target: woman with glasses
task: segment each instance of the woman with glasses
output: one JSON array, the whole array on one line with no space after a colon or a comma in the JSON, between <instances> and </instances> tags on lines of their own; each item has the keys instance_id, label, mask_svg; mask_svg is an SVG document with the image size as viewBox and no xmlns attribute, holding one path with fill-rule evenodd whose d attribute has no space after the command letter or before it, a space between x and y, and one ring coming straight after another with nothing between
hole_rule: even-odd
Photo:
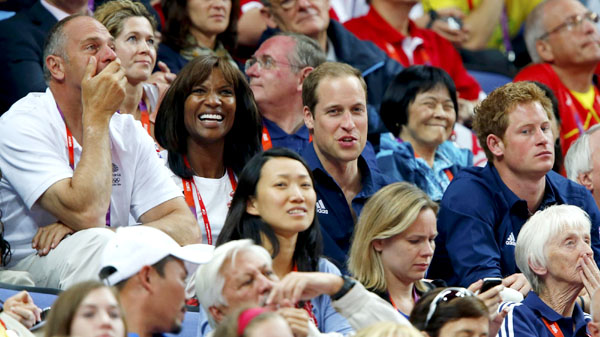
<instances>
[{"instance_id":1,"label":"woman with glasses","mask_svg":"<svg viewBox=\"0 0 600 337\"><path fill-rule=\"evenodd\" d=\"M173 179L182 189L186 201L203 231L203 243L214 244L224 223L237 182L237 176L250 158L261 150L260 135L261 129L258 112L251 90L243 74L225 58L209 55L194 59L184 67L167 92L159 109L156 120L155 133L158 144L168 151L168 166L173 173Z\"/></svg>"},{"instance_id":2,"label":"woman with glasses","mask_svg":"<svg viewBox=\"0 0 600 337\"><path fill-rule=\"evenodd\" d=\"M490 329L490 322L488 310L484 302L477 297L470 291L464 288L441 288L430 292L421 298L414 308L410 316L410 322L418 329L425 333L426 336L431 337L475 336L479 337L496 336L497 327L495 330Z\"/></svg>"},{"instance_id":3,"label":"woman with glasses","mask_svg":"<svg viewBox=\"0 0 600 337\"><path fill-rule=\"evenodd\" d=\"M386 186L373 195L366 204L356 225L348 264L350 272L368 289L378 294L387 301L407 319L419 298L435 287L432 283L423 280L432 258L435 247L437 205L419 188L409 183L401 182ZM501 300L499 294L503 287L499 285L479 295L494 312ZM469 287L474 291L480 290L483 281L477 281Z\"/></svg>"},{"instance_id":4,"label":"woman with glasses","mask_svg":"<svg viewBox=\"0 0 600 337\"><path fill-rule=\"evenodd\" d=\"M516 263L533 288L519 306L512 303L502 304L501 307L512 307L512 311L504 321L499 336L587 336L587 322L590 318L585 316L578 299L581 293L593 294L600 286L600 272L593 259L593 252L590 246L590 220L587 214L578 207L569 205L555 205L536 213L523 225L517 238L515 253Z\"/></svg>"},{"instance_id":5,"label":"woman with glasses","mask_svg":"<svg viewBox=\"0 0 600 337\"><path fill-rule=\"evenodd\" d=\"M237 66L229 54L235 47L237 34L237 21L240 10L239 0L162 0L162 9L166 20L162 32L162 41L158 49L158 59L166 64L173 73L178 73L186 63L199 56L214 55L226 58L231 64Z\"/></svg>"}]
</instances>

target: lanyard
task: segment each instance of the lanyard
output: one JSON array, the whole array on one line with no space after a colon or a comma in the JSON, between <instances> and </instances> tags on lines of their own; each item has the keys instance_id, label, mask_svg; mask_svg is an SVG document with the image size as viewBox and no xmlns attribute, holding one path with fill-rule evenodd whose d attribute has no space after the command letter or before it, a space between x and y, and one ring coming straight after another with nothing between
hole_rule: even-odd
<instances>
[{"instance_id":1,"label":"lanyard","mask_svg":"<svg viewBox=\"0 0 600 337\"><path fill-rule=\"evenodd\" d=\"M516 56L514 51L512 45L510 37L508 22L508 18L506 5L504 5L502 14L501 19L501 27L503 38L503 40L506 52L507 58L510 62L514 61Z\"/></svg>"},{"instance_id":2,"label":"lanyard","mask_svg":"<svg viewBox=\"0 0 600 337\"><path fill-rule=\"evenodd\" d=\"M564 336L557 323L556 322L552 322L551 324L544 318L542 316L542 320L548 329L552 334L555 337L564 337Z\"/></svg>"},{"instance_id":3,"label":"lanyard","mask_svg":"<svg viewBox=\"0 0 600 337\"><path fill-rule=\"evenodd\" d=\"M444 168L444 172L448 178L450 182L452 181L454 177L452 172L451 172L450 168L446 168L445 170ZM401 143L404 141L400 138L396 138L397 141ZM420 157L415 151L414 154L415 158L420 158Z\"/></svg>"},{"instance_id":4,"label":"lanyard","mask_svg":"<svg viewBox=\"0 0 600 337\"><path fill-rule=\"evenodd\" d=\"M305 301L303 305L300 305L303 303L301 302L296 305L297 308L301 308L305 310L308 314L310 319L315 325L318 329L318 322L313 312L313 308L312 304L310 300L306 301ZM293 271L297 272L298 270L297 265L294 263Z\"/></svg>"},{"instance_id":5,"label":"lanyard","mask_svg":"<svg viewBox=\"0 0 600 337\"><path fill-rule=\"evenodd\" d=\"M265 151L272 148L273 147L271 137L266 125L265 126L263 123L261 143L262 142L263 151ZM309 143L312 142L312 135L309 135Z\"/></svg>"},{"instance_id":6,"label":"lanyard","mask_svg":"<svg viewBox=\"0 0 600 337\"><path fill-rule=\"evenodd\" d=\"M66 121L63 114L61 109L60 108L57 103L57 108L65 124L67 140L67 144L69 155L69 164L73 171L75 170L74 166L74 142L72 134L66 123ZM110 208L111 206L109 202L109 206L106 215L106 226L110 227L111 223L110 216Z\"/></svg>"},{"instance_id":7,"label":"lanyard","mask_svg":"<svg viewBox=\"0 0 600 337\"><path fill-rule=\"evenodd\" d=\"M394 309L407 318L410 316L408 315L407 315L398 309L391 295L388 291L388 295L390 302L394 308ZM418 302L419 298L420 298L416 291L416 289L413 284L413 297L414 303Z\"/></svg>"},{"instance_id":8,"label":"lanyard","mask_svg":"<svg viewBox=\"0 0 600 337\"><path fill-rule=\"evenodd\" d=\"M210 246L212 243L212 234L207 212L207 210L199 191L192 177L188 179L182 178L182 184L183 182L185 200L194 216L197 217L197 214L192 189L195 190L198 202L205 227L206 232L207 236L207 242ZM235 191L237 184L233 171L229 167L227 171L232 187L233 191ZM191 167L188 160L186 156L184 156L184 162L187 168Z\"/></svg>"},{"instance_id":9,"label":"lanyard","mask_svg":"<svg viewBox=\"0 0 600 337\"><path fill-rule=\"evenodd\" d=\"M147 107L144 101L142 99L139 104L140 114L140 120L144 129L149 133L147 134L151 135L150 124L149 115Z\"/></svg>"}]
</instances>

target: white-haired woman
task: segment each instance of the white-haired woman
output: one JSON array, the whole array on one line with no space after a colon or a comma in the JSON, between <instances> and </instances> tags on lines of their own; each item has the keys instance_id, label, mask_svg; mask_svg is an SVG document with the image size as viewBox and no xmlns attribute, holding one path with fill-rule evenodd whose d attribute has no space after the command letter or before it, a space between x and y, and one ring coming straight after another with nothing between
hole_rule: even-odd
<instances>
[{"instance_id":1,"label":"white-haired woman","mask_svg":"<svg viewBox=\"0 0 600 337\"><path fill-rule=\"evenodd\" d=\"M600 285L600 272L593 259L593 252L590 246L590 221L588 215L578 207L569 205L558 205L549 207L533 215L525 224L518 235L515 252L516 264L532 286L532 290L520 305L515 305L505 319L499 334L501 336L587 336L587 320L577 300L583 288L591 295ZM503 304L500 308L514 304Z\"/></svg>"}]
</instances>

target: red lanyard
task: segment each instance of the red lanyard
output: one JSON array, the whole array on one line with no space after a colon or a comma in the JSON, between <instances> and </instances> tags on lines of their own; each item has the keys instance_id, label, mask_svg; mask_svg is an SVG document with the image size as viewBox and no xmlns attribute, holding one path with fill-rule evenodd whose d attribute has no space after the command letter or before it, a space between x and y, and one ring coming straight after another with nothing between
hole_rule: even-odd
<instances>
[{"instance_id":1,"label":"red lanyard","mask_svg":"<svg viewBox=\"0 0 600 337\"><path fill-rule=\"evenodd\" d=\"M140 120L142 125L149 135L151 135L150 124L149 115L147 107L144 101L142 99L139 104L140 114Z\"/></svg>"},{"instance_id":2,"label":"red lanyard","mask_svg":"<svg viewBox=\"0 0 600 337\"><path fill-rule=\"evenodd\" d=\"M388 296L392 305L396 310L404 315L398 308L394 302L393 297L392 299L391 293L390 295L388 291ZM416 290L416 289L413 285L413 297L414 303L418 302L419 298L420 298L417 293Z\"/></svg>"},{"instance_id":3,"label":"red lanyard","mask_svg":"<svg viewBox=\"0 0 600 337\"><path fill-rule=\"evenodd\" d=\"M318 322L313 312L313 308L312 304L310 300L306 301L305 301L303 306L301 307L298 303L296 306L297 308L301 308L307 311L308 314L310 319L315 325L318 329ZM293 271L297 272L298 270L297 266L295 263L292 271Z\"/></svg>"},{"instance_id":4,"label":"red lanyard","mask_svg":"<svg viewBox=\"0 0 600 337\"><path fill-rule=\"evenodd\" d=\"M212 243L212 234L206 207L200 194L199 190L196 185L193 178L188 179L182 178L185 199L193 215L197 218L197 215L192 188L195 189L198 202L205 227L206 232L207 236L207 242L210 246ZM233 171L229 167L227 171L232 187L233 191L235 191L237 184ZM191 167L187 158L184 155L184 162L187 168Z\"/></svg>"},{"instance_id":5,"label":"red lanyard","mask_svg":"<svg viewBox=\"0 0 600 337\"><path fill-rule=\"evenodd\" d=\"M556 322L552 322L551 324L544 318L542 316L542 320L550 332L556 337L564 337L564 336L557 323Z\"/></svg>"},{"instance_id":6,"label":"red lanyard","mask_svg":"<svg viewBox=\"0 0 600 337\"><path fill-rule=\"evenodd\" d=\"M75 170L74 165L74 142L72 134L66 123L66 121L63 114L61 109L60 108L57 103L57 108L65 124L67 141L67 145L69 154L69 164L73 171ZM110 216L110 208L111 206L109 202L109 205L106 216L106 226L110 227L111 223Z\"/></svg>"},{"instance_id":7,"label":"red lanyard","mask_svg":"<svg viewBox=\"0 0 600 337\"><path fill-rule=\"evenodd\" d=\"M263 151L265 151L272 148L273 147L271 139L270 134L266 126L266 125L263 124L262 133L262 137L261 141L262 143ZM312 135L309 135L309 142L312 142Z\"/></svg>"}]
</instances>

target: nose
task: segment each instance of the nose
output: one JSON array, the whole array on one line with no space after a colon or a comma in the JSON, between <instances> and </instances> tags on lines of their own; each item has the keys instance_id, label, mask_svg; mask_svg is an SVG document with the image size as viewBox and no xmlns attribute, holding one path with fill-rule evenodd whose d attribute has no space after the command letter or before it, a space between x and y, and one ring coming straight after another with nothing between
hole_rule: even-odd
<instances>
[{"instance_id":1,"label":"nose","mask_svg":"<svg viewBox=\"0 0 600 337\"><path fill-rule=\"evenodd\" d=\"M262 274L258 277L257 284L257 288L260 295L266 294L270 292L273 287L274 283L271 279Z\"/></svg>"},{"instance_id":2,"label":"nose","mask_svg":"<svg viewBox=\"0 0 600 337\"><path fill-rule=\"evenodd\" d=\"M540 145L544 145L549 143L551 142L552 132L546 133L541 127L536 130L536 144Z\"/></svg>"},{"instance_id":3,"label":"nose","mask_svg":"<svg viewBox=\"0 0 600 337\"><path fill-rule=\"evenodd\" d=\"M345 111L343 114L342 118L341 127L345 130L350 131L348 130L353 130L355 127L355 123L352 115L350 111Z\"/></svg>"},{"instance_id":4,"label":"nose","mask_svg":"<svg viewBox=\"0 0 600 337\"><path fill-rule=\"evenodd\" d=\"M97 56L96 56L99 63L105 63L107 64L113 61L117 58L115 51L113 49L106 45L99 51Z\"/></svg>"},{"instance_id":5,"label":"nose","mask_svg":"<svg viewBox=\"0 0 600 337\"><path fill-rule=\"evenodd\" d=\"M216 92L213 90L211 90L206 97L205 102L206 105L213 107L217 107L221 105L221 99L217 92Z\"/></svg>"},{"instance_id":6,"label":"nose","mask_svg":"<svg viewBox=\"0 0 600 337\"><path fill-rule=\"evenodd\" d=\"M110 327L112 326L111 322L112 322L110 315L107 310L99 310L98 314L99 318L99 321L101 325L101 327Z\"/></svg>"},{"instance_id":7,"label":"nose","mask_svg":"<svg viewBox=\"0 0 600 337\"><path fill-rule=\"evenodd\" d=\"M296 184L292 184L294 185L290 186L290 198L292 202L303 202L304 200L304 195L302 189Z\"/></svg>"},{"instance_id":8,"label":"nose","mask_svg":"<svg viewBox=\"0 0 600 337\"><path fill-rule=\"evenodd\" d=\"M433 256L435 248L435 243L436 242L427 240L424 245L421 251L422 255L426 257L430 257Z\"/></svg>"},{"instance_id":9,"label":"nose","mask_svg":"<svg viewBox=\"0 0 600 337\"><path fill-rule=\"evenodd\" d=\"M300 8L309 8L307 7L311 6L311 2L308 0L297 0L297 6Z\"/></svg>"},{"instance_id":10,"label":"nose","mask_svg":"<svg viewBox=\"0 0 600 337\"><path fill-rule=\"evenodd\" d=\"M256 62L250 66L245 68L247 76L252 77L258 77L259 75L259 62Z\"/></svg>"},{"instance_id":11,"label":"nose","mask_svg":"<svg viewBox=\"0 0 600 337\"><path fill-rule=\"evenodd\" d=\"M590 245L586 243L583 244L582 255L586 255L590 258L593 258L593 250L591 249L591 245Z\"/></svg>"}]
</instances>

